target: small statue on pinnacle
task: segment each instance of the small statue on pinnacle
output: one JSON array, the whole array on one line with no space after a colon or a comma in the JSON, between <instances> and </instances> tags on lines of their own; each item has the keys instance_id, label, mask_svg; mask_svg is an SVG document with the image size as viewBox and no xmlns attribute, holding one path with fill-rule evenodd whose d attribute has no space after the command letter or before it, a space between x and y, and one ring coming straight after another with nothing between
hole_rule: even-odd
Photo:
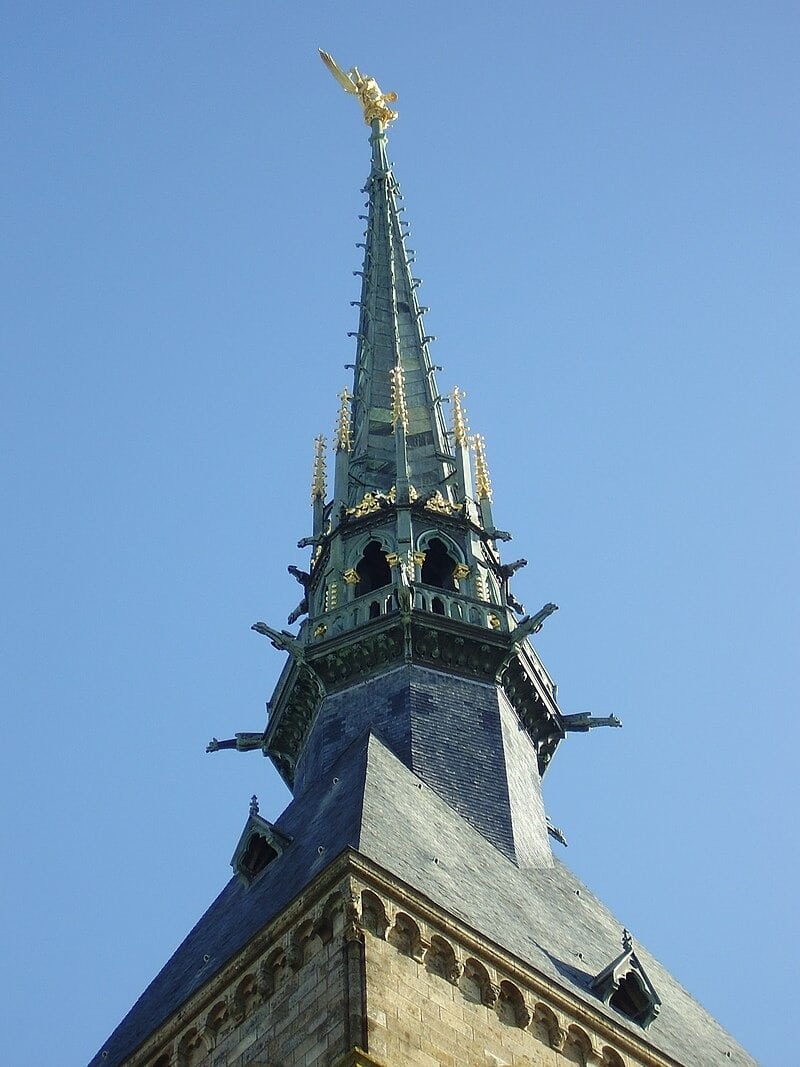
<instances>
[{"instance_id":1,"label":"small statue on pinnacle","mask_svg":"<svg viewBox=\"0 0 800 1067\"><path fill-rule=\"evenodd\" d=\"M375 119L386 125L397 118L397 113L386 105L398 99L395 92L383 93L373 77L361 74L356 67L352 67L349 72L345 72L327 52L319 49L320 57L333 75L345 91L358 97L362 105L366 124L370 126Z\"/></svg>"}]
</instances>

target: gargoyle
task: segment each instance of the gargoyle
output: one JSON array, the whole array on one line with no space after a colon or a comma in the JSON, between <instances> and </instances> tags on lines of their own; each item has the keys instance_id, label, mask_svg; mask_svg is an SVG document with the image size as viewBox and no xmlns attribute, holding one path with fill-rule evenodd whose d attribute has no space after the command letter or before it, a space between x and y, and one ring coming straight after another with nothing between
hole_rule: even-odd
<instances>
[{"instance_id":1,"label":"gargoyle","mask_svg":"<svg viewBox=\"0 0 800 1067\"><path fill-rule=\"evenodd\" d=\"M311 573L301 570L292 564L287 567L288 572L293 575L300 584L307 590L311 580Z\"/></svg>"},{"instance_id":2,"label":"gargoyle","mask_svg":"<svg viewBox=\"0 0 800 1067\"><path fill-rule=\"evenodd\" d=\"M315 547L323 538L312 536L302 538L302 539L297 542L297 548L302 549L308 547Z\"/></svg>"},{"instance_id":3,"label":"gargoyle","mask_svg":"<svg viewBox=\"0 0 800 1067\"><path fill-rule=\"evenodd\" d=\"M252 630L267 637L275 649L288 651L297 662L303 662L305 658L305 648L294 635L285 630L277 631L261 621L250 626Z\"/></svg>"},{"instance_id":4,"label":"gargoyle","mask_svg":"<svg viewBox=\"0 0 800 1067\"><path fill-rule=\"evenodd\" d=\"M300 603L298 605L290 614L287 619L288 625L292 625L303 615L309 611L309 601L307 596L304 596Z\"/></svg>"},{"instance_id":5,"label":"gargoyle","mask_svg":"<svg viewBox=\"0 0 800 1067\"><path fill-rule=\"evenodd\" d=\"M241 732L236 734L234 738L221 741L215 738L210 741L206 748L206 753L210 753L224 749L234 749L238 751L247 751L262 748L264 737L264 733L245 732Z\"/></svg>"},{"instance_id":6,"label":"gargoyle","mask_svg":"<svg viewBox=\"0 0 800 1067\"><path fill-rule=\"evenodd\" d=\"M594 717L588 712L568 715L562 715L562 719L565 730L569 732L586 732L594 728L603 726L620 728L622 725L621 720L614 715L606 717Z\"/></svg>"},{"instance_id":7,"label":"gargoyle","mask_svg":"<svg viewBox=\"0 0 800 1067\"><path fill-rule=\"evenodd\" d=\"M528 636L539 632L545 620L559 608L555 603L546 603L534 616L528 616L522 619L511 634L512 641L516 644L520 643Z\"/></svg>"},{"instance_id":8,"label":"gargoyle","mask_svg":"<svg viewBox=\"0 0 800 1067\"><path fill-rule=\"evenodd\" d=\"M526 566L528 561L525 559L521 558L509 564L502 564L499 568L499 573L504 579L508 579L512 577L516 571Z\"/></svg>"},{"instance_id":9,"label":"gargoyle","mask_svg":"<svg viewBox=\"0 0 800 1067\"><path fill-rule=\"evenodd\" d=\"M546 821L547 832L556 840L565 847L569 846L567 840L562 830L554 825L547 816Z\"/></svg>"}]
</instances>

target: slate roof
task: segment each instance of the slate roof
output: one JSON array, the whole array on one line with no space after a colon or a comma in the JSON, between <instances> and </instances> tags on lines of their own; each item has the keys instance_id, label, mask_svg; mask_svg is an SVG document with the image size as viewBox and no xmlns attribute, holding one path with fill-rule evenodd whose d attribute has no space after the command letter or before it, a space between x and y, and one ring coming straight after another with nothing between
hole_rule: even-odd
<instances>
[{"instance_id":1,"label":"slate roof","mask_svg":"<svg viewBox=\"0 0 800 1067\"><path fill-rule=\"evenodd\" d=\"M639 1036L642 1030L600 1002L590 989L591 979L619 952L621 924L561 863L545 869L519 869L398 760L375 734L368 730L343 753L329 775L290 804L275 825L294 841L247 890L233 878L95 1057L89 1067L116 1067L277 915L345 849L353 848L448 912ZM636 953L662 1000L661 1013L647 1031L647 1041L683 1064L753 1066L755 1062L638 942Z\"/></svg>"}]
</instances>

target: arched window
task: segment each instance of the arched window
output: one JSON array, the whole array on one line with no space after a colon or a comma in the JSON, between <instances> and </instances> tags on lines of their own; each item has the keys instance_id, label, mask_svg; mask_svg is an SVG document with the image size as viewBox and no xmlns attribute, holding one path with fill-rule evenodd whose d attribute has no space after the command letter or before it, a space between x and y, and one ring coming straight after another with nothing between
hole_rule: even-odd
<instances>
[{"instance_id":1,"label":"arched window","mask_svg":"<svg viewBox=\"0 0 800 1067\"><path fill-rule=\"evenodd\" d=\"M368 543L365 549L361 560L355 569L359 577L357 592L359 596L391 584L391 572L381 545L378 541L373 540Z\"/></svg>"},{"instance_id":2,"label":"arched window","mask_svg":"<svg viewBox=\"0 0 800 1067\"><path fill-rule=\"evenodd\" d=\"M421 579L424 584L450 591L456 591L456 586L453 574L456 562L448 552L444 542L438 538L432 538L428 545L421 572Z\"/></svg>"}]
</instances>

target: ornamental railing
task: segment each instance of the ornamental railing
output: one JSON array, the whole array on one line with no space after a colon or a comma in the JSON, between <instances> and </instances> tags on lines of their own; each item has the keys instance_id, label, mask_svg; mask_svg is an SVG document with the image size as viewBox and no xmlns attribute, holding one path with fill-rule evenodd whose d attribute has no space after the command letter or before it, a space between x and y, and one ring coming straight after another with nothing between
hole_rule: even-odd
<instances>
[{"instance_id":1,"label":"ornamental railing","mask_svg":"<svg viewBox=\"0 0 800 1067\"><path fill-rule=\"evenodd\" d=\"M454 592L416 582L413 588L413 611L429 613L496 632L508 633L514 629L514 617L508 609ZM399 613L393 585L387 585L355 598L315 618L312 640L327 640L351 631L379 618ZM524 656L547 690L555 697L556 686L529 642L524 642Z\"/></svg>"}]
</instances>

